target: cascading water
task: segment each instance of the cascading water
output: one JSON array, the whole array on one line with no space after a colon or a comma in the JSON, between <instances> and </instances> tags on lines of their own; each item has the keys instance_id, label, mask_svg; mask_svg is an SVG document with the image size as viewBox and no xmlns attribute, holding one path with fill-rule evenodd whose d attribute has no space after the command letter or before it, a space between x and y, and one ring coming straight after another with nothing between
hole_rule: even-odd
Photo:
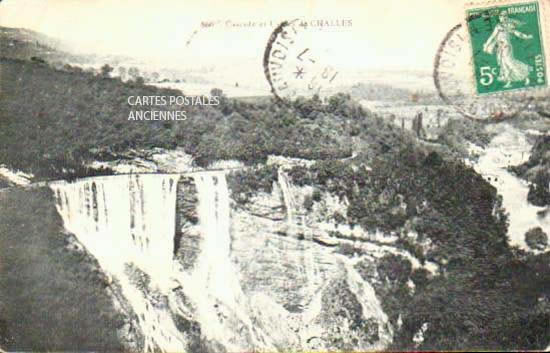
<instances>
[{"instance_id":1,"label":"cascading water","mask_svg":"<svg viewBox=\"0 0 550 353\"><path fill-rule=\"evenodd\" d=\"M371 284L362 279L354 267L358 260L352 260L344 256L339 256L340 264L345 270L347 284L360 303L364 314L374 317L380 322L387 323L388 319L382 309L379 301ZM303 233L304 237L309 240L307 236L308 232L304 219L303 218L299 229L295 223L297 205L289 178L282 168L278 168L278 179L282 194L287 214L287 222L289 231L293 232L297 230ZM315 296L321 283L316 283L319 279L318 270L311 247L303 251L301 255L302 267L305 273L307 280L307 296L311 299L305 304L309 307L309 311L320 311L320 308L315 308L316 304ZM384 347L384 344L391 342L393 334L390 327L389 331L383 329L379 330L380 338L383 343L380 347Z\"/></svg>"},{"instance_id":2,"label":"cascading water","mask_svg":"<svg viewBox=\"0 0 550 353\"><path fill-rule=\"evenodd\" d=\"M184 351L184 341L174 324L166 303L159 299L159 294L169 290L172 272L173 239L175 228L175 206L178 175L122 175L118 176L87 178L72 183L66 182L55 182L50 185L55 194L57 209L63 220L66 230L74 234L78 240L97 260L104 271L118 280L123 294L130 304L138 317L138 324L144 334L146 351L152 351L158 348L168 351ZM137 279L135 268L139 269L149 280L146 285Z\"/></svg>"},{"instance_id":3,"label":"cascading water","mask_svg":"<svg viewBox=\"0 0 550 353\"><path fill-rule=\"evenodd\" d=\"M230 223L229 197L224 173L198 174L194 179L198 193L198 212L204 237L202 251L197 269L197 280L203 282L204 287L209 289L209 294L227 303L235 302L235 292L239 288L228 288L227 284L235 284L234 272L230 260L230 235L229 231Z\"/></svg>"},{"instance_id":4,"label":"cascading water","mask_svg":"<svg viewBox=\"0 0 550 353\"><path fill-rule=\"evenodd\" d=\"M304 237L308 234L303 217L301 220L302 227L298 228L295 215L296 202L292 191L290 182L287 175L282 168L278 168L278 179L282 194L286 210L288 231L291 233L301 232ZM308 251L303 251L301 259L305 275L308 279L308 285L306 297L312 298L315 290L314 284L316 276L316 268L312 253Z\"/></svg>"},{"instance_id":5,"label":"cascading water","mask_svg":"<svg viewBox=\"0 0 550 353\"><path fill-rule=\"evenodd\" d=\"M199 173L194 176L198 199L198 205L197 209L203 236L198 262L190 276L183 285L184 290L195 302L197 309L197 317L199 321L206 324L202 327L203 333L209 338L221 343L229 350L241 350L245 347L258 346L258 340L252 333L253 324L250 319L250 312L247 300L243 293L235 267L231 261L230 208L229 194L224 171ZM240 333L236 333L238 325Z\"/></svg>"},{"instance_id":6,"label":"cascading water","mask_svg":"<svg viewBox=\"0 0 550 353\"><path fill-rule=\"evenodd\" d=\"M287 223L292 226L294 219L294 199L292 194L290 190L290 184L287 176L283 169L279 167L278 172L278 179L281 189L286 210L287 219Z\"/></svg>"},{"instance_id":7,"label":"cascading water","mask_svg":"<svg viewBox=\"0 0 550 353\"><path fill-rule=\"evenodd\" d=\"M388 322L372 288L355 270L353 261L298 236L309 231L303 219L299 228L296 224L299 209L296 200L300 200L299 190L293 187L284 171L279 170L279 182L287 212L288 237L276 236L282 243L273 246L282 257L270 258L268 249L256 241L252 233L231 232L240 220L232 220L229 193L224 171L202 172L193 175L198 199L197 209L200 235L197 260L190 269L186 269L173 259L178 175L125 175L83 179L73 183L57 182L50 184L56 196L57 207L66 227L98 261L102 269L116 280L122 294L136 315L129 318L144 336L144 351L185 352L198 336L176 327L176 316L186 318L200 324L199 337L226 351L277 350L293 347L299 350L309 347L311 337L323 337L333 324L323 322L327 287L331 282L329 278L344 278L345 284L360 302L364 318L375 317L380 324ZM257 279L268 287L257 286L255 277L247 278L241 261L260 261L266 277ZM242 259L234 253L235 239L246 242L260 258ZM301 310L287 310L282 304L295 303L301 306ZM386 344L391 337L384 336L385 329L381 328L380 344ZM276 276L288 284L281 287L277 281L271 281L271 276Z\"/></svg>"}]
</instances>

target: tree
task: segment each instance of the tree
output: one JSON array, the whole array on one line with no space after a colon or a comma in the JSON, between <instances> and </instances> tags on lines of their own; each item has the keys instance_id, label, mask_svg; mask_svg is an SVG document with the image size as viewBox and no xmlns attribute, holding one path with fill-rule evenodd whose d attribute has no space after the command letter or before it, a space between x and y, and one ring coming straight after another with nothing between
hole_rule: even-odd
<instances>
[{"instance_id":1,"label":"tree","mask_svg":"<svg viewBox=\"0 0 550 353\"><path fill-rule=\"evenodd\" d=\"M550 204L550 174L544 170L539 170L535 177L534 183L530 185L529 190L528 196L528 200L532 205L543 207Z\"/></svg>"},{"instance_id":2,"label":"tree","mask_svg":"<svg viewBox=\"0 0 550 353\"><path fill-rule=\"evenodd\" d=\"M151 73L150 77L150 81L153 82L158 82L160 77L159 73L155 72L154 72L152 73Z\"/></svg>"},{"instance_id":3,"label":"tree","mask_svg":"<svg viewBox=\"0 0 550 353\"><path fill-rule=\"evenodd\" d=\"M385 254L380 260L377 269L379 275L381 279L387 278L392 281L397 281L401 283L406 282L411 274L412 269L412 265L409 260L399 255L389 254Z\"/></svg>"},{"instance_id":4,"label":"tree","mask_svg":"<svg viewBox=\"0 0 550 353\"><path fill-rule=\"evenodd\" d=\"M335 112L338 110L343 108L351 99L350 94L338 93L334 95L333 95L328 98L328 108L330 112Z\"/></svg>"},{"instance_id":5,"label":"tree","mask_svg":"<svg viewBox=\"0 0 550 353\"><path fill-rule=\"evenodd\" d=\"M314 203L311 195L306 195L304 198L303 206L306 210L311 211Z\"/></svg>"},{"instance_id":6,"label":"tree","mask_svg":"<svg viewBox=\"0 0 550 353\"><path fill-rule=\"evenodd\" d=\"M119 76L122 81L124 81L126 77L127 72L125 67L121 66L119 67L118 68Z\"/></svg>"},{"instance_id":7,"label":"tree","mask_svg":"<svg viewBox=\"0 0 550 353\"><path fill-rule=\"evenodd\" d=\"M424 268L418 268L414 270L413 271L411 275L411 279L417 288L422 288L426 287L430 280L430 276L431 276L430 272Z\"/></svg>"},{"instance_id":8,"label":"tree","mask_svg":"<svg viewBox=\"0 0 550 353\"><path fill-rule=\"evenodd\" d=\"M526 232L525 236L525 240L530 249L543 251L547 247L548 243L548 235L543 231L541 227L535 227Z\"/></svg>"},{"instance_id":9,"label":"tree","mask_svg":"<svg viewBox=\"0 0 550 353\"><path fill-rule=\"evenodd\" d=\"M210 92L211 97L212 96L216 96L220 97L224 96L223 90L218 88L212 88Z\"/></svg>"},{"instance_id":10,"label":"tree","mask_svg":"<svg viewBox=\"0 0 550 353\"><path fill-rule=\"evenodd\" d=\"M127 72L130 79L136 81L139 76L140 72L138 71L140 70L135 67L130 67Z\"/></svg>"},{"instance_id":11,"label":"tree","mask_svg":"<svg viewBox=\"0 0 550 353\"><path fill-rule=\"evenodd\" d=\"M110 77L111 73L113 72L114 68L107 64L104 64L100 69L100 73L101 77L107 78Z\"/></svg>"}]
</instances>

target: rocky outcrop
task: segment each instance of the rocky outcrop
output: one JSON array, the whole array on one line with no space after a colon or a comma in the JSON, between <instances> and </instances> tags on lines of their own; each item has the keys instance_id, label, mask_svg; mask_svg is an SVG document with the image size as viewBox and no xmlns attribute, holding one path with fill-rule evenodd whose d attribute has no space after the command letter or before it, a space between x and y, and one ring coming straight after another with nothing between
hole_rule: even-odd
<instances>
[{"instance_id":1,"label":"rocky outcrop","mask_svg":"<svg viewBox=\"0 0 550 353\"><path fill-rule=\"evenodd\" d=\"M176 228L174 238L174 258L178 260L186 270L192 268L200 251L200 247L201 231L198 225L199 220L196 208L198 201L195 183L191 177L181 177L177 185L176 208Z\"/></svg>"},{"instance_id":2,"label":"rocky outcrop","mask_svg":"<svg viewBox=\"0 0 550 353\"><path fill-rule=\"evenodd\" d=\"M329 219L335 212L346 208L337 198L325 193L306 210L303 202L314 192L312 187L297 187L286 182L281 183L281 173L278 182L274 184L271 193L258 193L246 203L232 208L232 258L236 264L244 294L263 304L263 313L257 317L257 321L269 328L269 319L274 316L281 322L289 322L289 328L281 326L268 331L277 338L276 343L282 348L286 349L323 351L330 350L344 351L382 349L391 341L392 329L369 282L360 276L355 267L357 260L374 263L379 256L396 249L389 246L378 246L376 240L388 241L396 239L378 234L368 234L359 228L353 229ZM344 249L352 247L358 251L348 253ZM292 194L292 200L288 200L286 194Z\"/></svg>"}]
</instances>

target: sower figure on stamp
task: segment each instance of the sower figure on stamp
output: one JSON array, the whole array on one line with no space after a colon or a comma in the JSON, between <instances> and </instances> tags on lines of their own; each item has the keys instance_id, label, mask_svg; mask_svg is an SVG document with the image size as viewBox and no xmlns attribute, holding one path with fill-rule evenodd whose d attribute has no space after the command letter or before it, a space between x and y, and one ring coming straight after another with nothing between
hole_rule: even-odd
<instances>
[{"instance_id":1,"label":"sower figure on stamp","mask_svg":"<svg viewBox=\"0 0 550 353\"><path fill-rule=\"evenodd\" d=\"M531 34L525 34L515 29L523 22L509 18L506 11L502 11L499 16L500 22L495 26L494 30L483 46L484 53L492 54L496 50L497 61L500 68L500 72L497 79L502 82L506 82L505 87L510 87L512 82L525 81L525 85L529 85L529 73L532 69L532 67L514 58L513 49L511 42L511 35L526 40L534 38Z\"/></svg>"}]
</instances>

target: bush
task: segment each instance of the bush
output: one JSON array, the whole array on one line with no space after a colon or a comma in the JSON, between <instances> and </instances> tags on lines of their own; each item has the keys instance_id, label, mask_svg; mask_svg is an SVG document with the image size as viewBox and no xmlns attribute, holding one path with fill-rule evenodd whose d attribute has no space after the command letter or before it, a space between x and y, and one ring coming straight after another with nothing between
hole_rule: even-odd
<instances>
[{"instance_id":1,"label":"bush","mask_svg":"<svg viewBox=\"0 0 550 353\"><path fill-rule=\"evenodd\" d=\"M429 271L423 268L418 268L412 271L411 278L417 289L425 288L428 284L430 280L431 275Z\"/></svg>"},{"instance_id":2,"label":"bush","mask_svg":"<svg viewBox=\"0 0 550 353\"><path fill-rule=\"evenodd\" d=\"M385 254L380 260L377 266L377 270L380 278L383 279L387 278L391 281L396 281L399 283L405 283L408 279L411 274L412 269L412 265L409 260L399 255L389 254Z\"/></svg>"},{"instance_id":3,"label":"bush","mask_svg":"<svg viewBox=\"0 0 550 353\"><path fill-rule=\"evenodd\" d=\"M336 251L337 253L350 257L359 256L363 254L362 250L356 247L349 243L340 243Z\"/></svg>"},{"instance_id":4,"label":"bush","mask_svg":"<svg viewBox=\"0 0 550 353\"><path fill-rule=\"evenodd\" d=\"M535 176L534 183L529 185L528 200L531 204L537 206L542 207L550 205L550 175L547 171L543 170L539 170Z\"/></svg>"},{"instance_id":5,"label":"bush","mask_svg":"<svg viewBox=\"0 0 550 353\"><path fill-rule=\"evenodd\" d=\"M321 201L321 196L322 198L321 192L317 189L315 189L312 194L312 197L313 201L317 202Z\"/></svg>"},{"instance_id":6,"label":"bush","mask_svg":"<svg viewBox=\"0 0 550 353\"><path fill-rule=\"evenodd\" d=\"M335 222L337 224L345 224L347 221L347 219L340 213L336 211L335 211L332 216L332 218Z\"/></svg>"},{"instance_id":7,"label":"bush","mask_svg":"<svg viewBox=\"0 0 550 353\"><path fill-rule=\"evenodd\" d=\"M543 231L541 227L533 228L526 232L525 236L525 240L527 244L531 249L543 251L548 245L548 235Z\"/></svg>"},{"instance_id":8,"label":"bush","mask_svg":"<svg viewBox=\"0 0 550 353\"><path fill-rule=\"evenodd\" d=\"M272 191L273 182L278 181L278 168L275 164L270 166L262 166L247 170L241 170L230 173L227 177L228 184L232 197L238 204L243 205L247 203L251 197L259 192L271 193Z\"/></svg>"}]
</instances>

